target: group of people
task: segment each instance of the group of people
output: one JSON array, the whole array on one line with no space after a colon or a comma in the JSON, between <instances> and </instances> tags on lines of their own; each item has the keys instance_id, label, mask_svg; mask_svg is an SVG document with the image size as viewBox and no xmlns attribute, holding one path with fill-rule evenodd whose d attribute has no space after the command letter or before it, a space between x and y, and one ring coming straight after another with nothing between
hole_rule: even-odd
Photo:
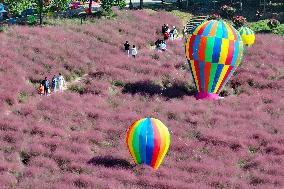
<instances>
[{"instance_id":1,"label":"group of people","mask_svg":"<svg viewBox=\"0 0 284 189\"><path fill-rule=\"evenodd\" d=\"M48 96L51 92L51 87L53 91L54 92L56 92L58 89L61 93L63 90L63 88L65 84L65 80L63 76L63 74L62 76L60 72L58 76L54 75L52 79L52 84L50 87L50 84L46 76L45 79L40 83L39 92L40 95L44 95Z\"/></svg>"},{"instance_id":2,"label":"group of people","mask_svg":"<svg viewBox=\"0 0 284 189\"><path fill-rule=\"evenodd\" d=\"M128 42L127 40L124 45L124 48L127 55L129 56L130 52L131 54L131 55L134 59L136 57L138 53L137 49L135 45L134 44L130 50L130 46L131 46Z\"/></svg>"},{"instance_id":3,"label":"group of people","mask_svg":"<svg viewBox=\"0 0 284 189\"><path fill-rule=\"evenodd\" d=\"M169 28L168 24L164 24L162 27L162 33L164 36L164 40L168 40L170 38L171 40L175 40L177 38L178 34L178 32L175 26L174 25L172 29Z\"/></svg>"}]
</instances>

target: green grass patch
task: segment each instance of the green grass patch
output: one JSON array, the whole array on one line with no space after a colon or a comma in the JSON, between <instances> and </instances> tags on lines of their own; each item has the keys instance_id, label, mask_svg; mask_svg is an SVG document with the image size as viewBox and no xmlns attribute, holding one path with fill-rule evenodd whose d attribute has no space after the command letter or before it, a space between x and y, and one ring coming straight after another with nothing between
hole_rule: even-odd
<instances>
[{"instance_id":1,"label":"green grass patch","mask_svg":"<svg viewBox=\"0 0 284 189\"><path fill-rule=\"evenodd\" d=\"M172 14L180 18L181 19L183 24L185 25L193 16L193 14L185 12L178 10L174 10L170 12L172 13Z\"/></svg>"},{"instance_id":2,"label":"green grass patch","mask_svg":"<svg viewBox=\"0 0 284 189\"><path fill-rule=\"evenodd\" d=\"M28 92L24 91L21 91L18 95L18 102L20 103L24 103L28 100L29 96L30 96Z\"/></svg>"},{"instance_id":3,"label":"green grass patch","mask_svg":"<svg viewBox=\"0 0 284 189\"><path fill-rule=\"evenodd\" d=\"M267 24L269 20L259 20L261 21L253 22L248 23L248 26L256 33L272 33L278 35L284 35L284 24L281 24L277 27L273 29L270 28Z\"/></svg>"}]
</instances>

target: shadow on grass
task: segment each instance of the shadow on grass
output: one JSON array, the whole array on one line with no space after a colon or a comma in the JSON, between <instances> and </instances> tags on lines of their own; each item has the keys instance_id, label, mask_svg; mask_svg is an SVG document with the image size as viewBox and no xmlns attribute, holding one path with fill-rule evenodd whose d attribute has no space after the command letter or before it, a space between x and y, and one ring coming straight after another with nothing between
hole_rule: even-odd
<instances>
[{"instance_id":1,"label":"shadow on grass","mask_svg":"<svg viewBox=\"0 0 284 189\"><path fill-rule=\"evenodd\" d=\"M122 91L122 93L138 94L152 96L156 95L160 95L164 97L169 99L174 98L181 98L184 96L193 96L196 92L194 87L192 86L187 86L186 84L182 84L174 83L169 87L163 88L161 86L154 84L149 81L140 81L142 82L131 83L127 83L124 87Z\"/></svg>"},{"instance_id":2,"label":"shadow on grass","mask_svg":"<svg viewBox=\"0 0 284 189\"><path fill-rule=\"evenodd\" d=\"M109 168L117 168L132 169L134 166L129 163L129 162L123 159L115 158L111 156L97 156L99 157L95 157L89 160L88 163L89 164L96 166L103 166Z\"/></svg>"}]
</instances>

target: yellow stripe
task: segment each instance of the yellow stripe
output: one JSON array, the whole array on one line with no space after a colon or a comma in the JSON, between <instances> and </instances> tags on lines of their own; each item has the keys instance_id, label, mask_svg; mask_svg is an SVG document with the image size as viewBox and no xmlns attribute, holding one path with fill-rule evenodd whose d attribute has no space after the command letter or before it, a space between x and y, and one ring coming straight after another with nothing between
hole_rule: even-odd
<instances>
[{"instance_id":1,"label":"yellow stripe","mask_svg":"<svg viewBox=\"0 0 284 189\"><path fill-rule=\"evenodd\" d=\"M198 88L199 85L199 82L197 78L196 70L194 65L194 61L192 60L190 60L191 65L194 77L196 84L196 85L198 92L200 92L199 90L199 86Z\"/></svg>"},{"instance_id":2,"label":"yellow stripe","mask_svg":"<svg viewBox=\"0 0 284 189\"><path fill-rule=\"evenodd\" d=\"M225 22L224 23L228 32L228 39L231 40L236 40L234 37L233 32L229 25Z\"/></svg>"},{"instance_id":3,"label":"yellow stripe","mask_svg":"<svg viewBox=\"0 0 284 189\"><path fill-rule=\"evenodd\" d=\"M130 131L127 131L131 133L129 135L128 142L127 140L129 150L131 154L132 158L136 164L138 164L137 159L134 157L136 157L134 151L132 143L133 139L133 136L135 131L137 127L141 122L143 119L141 119L137 121L134 123L134 125Z\"/></svg>"},{"instance_id":4,"label":"yellow stripe","mask_svg":"<svg viewBox=\"0 0 284 189\"><path fill-rule=\"evenodd\" d=\"M225 76L225 74L226 74L228 69L230 65L224 65L224 66L218 80L217 84L215 88L214 93L218 93L217 92L221 83Z\"/></svg>"},{"instance_id":5,"label":"yellow stripe","mask_svg":"<svg viewBox=\"0 0 284 189\"><path fill-rule=\"evenodd\" d=\"M158 127L161 138L161 145L158 157L154 167L154 169L158 169L164 158L168 150L170 142L170 138L168 129L167 128L160 120L156 119L153 118Z\"/></svg>"},{"instance_id":6,"label":"yellow stripe","mask_svg":"<svg viewBox=\"0 0 284 189\"><path fill-rule=\"evenodd\" d=\"M230 40L226 39L223 38L222 40L221 49L219 61L218 63L221 64L225 64L228 52L229 46L229 41Z\"/></svg>"},{"instance_id":7,"label":"yellow stripe","mask_svg":"<svg viewBox=\"0 0 284 189\"><path fill-rule=\"evenodd\" d=\"M204 22L198 26L194 31L193 34L196 35L197 35L197 34L201 28L205 23L206 23L208 22Z\"/></svg>"},{"instance_id":8,"label":"yellow stripe","mask_svg":"<svg viewBox=\"0 0 284 189\"><path fill-rule=\"evenodd\" d=\"M188 60L189 58L189 49L188 51L189 47L190 39L192 35L191 33L188 37L186 45L186 55Z\"/></svg>"}]
</instances>

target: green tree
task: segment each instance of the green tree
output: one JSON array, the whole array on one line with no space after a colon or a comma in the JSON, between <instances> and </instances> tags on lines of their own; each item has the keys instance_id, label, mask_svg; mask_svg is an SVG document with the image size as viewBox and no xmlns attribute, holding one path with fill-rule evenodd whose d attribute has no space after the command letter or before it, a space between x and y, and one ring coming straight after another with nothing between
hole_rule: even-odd
<instances>
[{"instance_id":1,"label":"green tree","mask_svg":"<svg viewBox=\"0 0 284 189\"><path fill-rule=\"evenodd\" d=\"M101 3L101 8L103 9L105 13L110 13L113 11L111 9L114 4L114 0L103 0L101 1L102 5Z\"/></svg>"},{"instance_id":2,"label":"green tree","mask_svg":"<svg viewBox=\"0 0 284 189\"><path fill-rule=\"evenodd\" d=\"M73 0L50 0L49 4L51 4L48 6L53 7L58 11L65 11L69 4L73 2Z\"/></svg>"},{"instance_id":3,"label":"green tree","mask_svg":"<svg viewBox=\"0 0 284 189\"><path fill-rule=\"evenodd\" d=\"M23 11L29 8L32 8L34 6L35 0L20 0L22 1L14 0L5 0L5 4L8 5L9 11L10 13L15 14L19 14Z\"/></svg>"}]
</instances>

